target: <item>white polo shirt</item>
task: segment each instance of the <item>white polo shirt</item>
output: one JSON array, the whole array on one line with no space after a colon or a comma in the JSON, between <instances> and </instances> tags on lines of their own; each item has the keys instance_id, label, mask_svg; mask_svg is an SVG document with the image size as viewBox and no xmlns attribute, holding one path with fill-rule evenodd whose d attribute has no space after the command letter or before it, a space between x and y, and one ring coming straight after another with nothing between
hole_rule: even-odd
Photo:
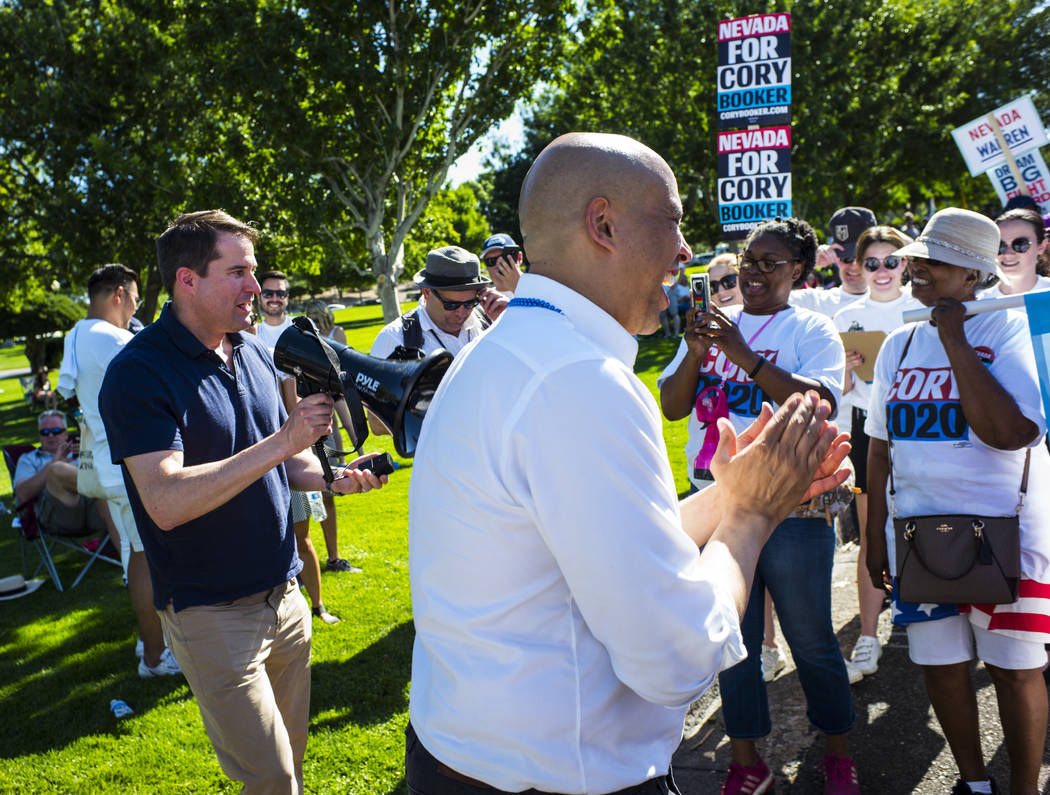
<instances>
[{"instance_id":1,"label":"white polo shirt","mask_svg":"<svg viewBox=\"0 0 1050 795\"><path fill-rule=\"evenodd\" d=\"M416 631L409 716L422 744L442 763L502 790L536 789L566 793L612 792L666 773L679 741L686 707L709 686L717 673L746 657L732 598L700 576L698 549L683 531L658 408L650 392L632 372L638 344L615 319L577 293L543 276L524 274L515 298L547 301L565 314L537 306L513 306L456 358L427 414L415 458L409 496L410 574Z\"/></svg>"}]
</instances>

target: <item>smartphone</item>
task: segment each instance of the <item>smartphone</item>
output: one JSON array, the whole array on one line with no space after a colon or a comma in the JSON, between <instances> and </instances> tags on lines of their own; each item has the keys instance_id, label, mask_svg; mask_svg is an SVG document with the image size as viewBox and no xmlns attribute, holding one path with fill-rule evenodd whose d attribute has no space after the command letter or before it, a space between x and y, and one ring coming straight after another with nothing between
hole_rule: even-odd
<instances>
[{"instance_id":1,"label":"smartphone","mask_svg":"<svg viewBox=\"0 0 1050 795\"><path fill-rule=\"evenodd\" d=\"M692 297L692 301L697 310L697 315L710 312L710 299L709 276L706 272L699 274L694 274L690 276L690 288Z\"/></svg>"}]
</instances>

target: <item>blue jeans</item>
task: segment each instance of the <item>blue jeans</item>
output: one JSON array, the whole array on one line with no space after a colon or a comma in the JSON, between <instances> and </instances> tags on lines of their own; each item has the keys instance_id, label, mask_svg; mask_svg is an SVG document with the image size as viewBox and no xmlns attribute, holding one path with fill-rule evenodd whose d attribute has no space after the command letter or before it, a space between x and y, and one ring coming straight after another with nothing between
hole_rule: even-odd
<instances>
[{"instance_id":1,"label":"blue jeans","mask_svg":"<svg viewBox=\"0 0 1050 795\"><path fill-rule=\"evenodd\" d=\"M732 739L756 739L770 734L771 725L766 687L760 668L764 620L764 592L768 588L776 609L780 625L797 667L799 680L807 700L807 717L818 730L831 735L845 734L853 727L855 716L848 677L831 619L831 578L835 544L834 529L821 519L788 518L776 528L760 555L747 608L741 627L749 657L718 676L726 732Z\"/></svg>"}]
</instances>

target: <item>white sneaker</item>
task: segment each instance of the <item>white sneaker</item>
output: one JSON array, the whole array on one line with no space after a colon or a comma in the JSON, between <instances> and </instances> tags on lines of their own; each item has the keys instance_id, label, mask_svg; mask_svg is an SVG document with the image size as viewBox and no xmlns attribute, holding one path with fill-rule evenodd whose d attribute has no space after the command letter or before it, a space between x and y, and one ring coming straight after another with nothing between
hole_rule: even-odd
<instances>
[{"instance_id":1,"label":"white sneaker","mask_svg":"<svg viewBox=\"0 0 1050 795\"><path fill-rule=\"evenodd\" d=\"M873 636L861 635L854 646L851 657L852 664L865 676L873 674L878 670L878 662L881 656L881 646L877 638Z\"/></svg>"},{"instance_id":2,"label":"white sneaker","mask_svg":"<svg viewBox=\"0 0 1050 795\"><path fill-rule=\"evenodd\" d=\"M155 677L166 676L181 674L181 668L168 647L163 649L158 665L152 667L148 666L144 660L140 660L138 668L138 673L140 677L146 679Z\"/></svg>"},{"instance_id":3,"label":"white sneaker","mask_svg":"<svg viewBox=\"0 0 1050 795\"><path fill-rule=\"evenodd\" d=\"M850 660L843 660L848 676L849 682L851 685L860 682L863 678L863 674Z\"/></svg>"},{"instance_id":4,"label":"white sneaker","mask_svg":"<svg viewBox=\"0 0 1050 795\"><path fill-rule=\"evenodd\" d=\"M773 681L778 673L786 667L786 660L779 647L769 647L763 644L761 652L761 668L764 681L769 682Z\"/></svg>"},{"instance_id":5,"label":"white sneaker","mask_svg":"<svg viewBox=\"0 0 1050 795\"><path fill-rule=\"evenodd\" d=\"M138 638L135 648L135 653L138 659L142 659L144 655L144 644L142 638Z\"/></svg>"}]
</instances>

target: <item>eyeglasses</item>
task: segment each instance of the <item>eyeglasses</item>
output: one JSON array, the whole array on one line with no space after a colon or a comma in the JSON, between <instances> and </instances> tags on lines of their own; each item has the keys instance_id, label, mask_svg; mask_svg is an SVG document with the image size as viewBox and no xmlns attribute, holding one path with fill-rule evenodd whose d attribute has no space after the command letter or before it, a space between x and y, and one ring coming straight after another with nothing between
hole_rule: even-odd
<instances>
[{"instance_id":1,"label":"eyeglasses","mask_svg":"<svg viewBox=\"0 0 1050 795\"><path fill-rule=\"evenodd\" d=\"M462 307L471 308L476 307L480 302L476 294L472 299L460 301L451 301L446 299L439 294L437 290L431 288L431 293L442 303L444 311L454 311Z\"/></svg>"},{"instance_id":2,"label":"eyeglasses","mask_svg":"<svg viewBox=\"0 0 1050 795\"><path fill-rule=\"evenodd\" d=\"M1013 240L1009 245L1015 253L1023 253L1029 250L1032 244L1032 240L1026 237L1021 237ZM1005 254L1007 250L1007 243L1004 241L1000 241L998 251L999 255Z\"/></svg>"},{"instance_id":3,"label":"eyeglasses","mask_svg":"<svg viewBox=\"0 0 1050 795\"><path fill-rule=\"evenodd\" d=\"M870 272L877 272L880 266L890 271L895 270L903 263L903 258L896 255L889 255L882 259L874 257L868 257L864 259L863 264L864 268Z\"/></svg>"},{"instance_id":4,"label":"eyeglasses","mask_svg":"<svg viewBox=\"0 0 1050 795\"><path fill-rule=\"evenodd\" d=\"M264 298L288 298L289 290L267 289L263 289L260 295Z\"/></svg>"},{"instance_id":5,"label":"eyeglasses","mask_svg":"<svg viewBox=\"0 0 1050 795\"><path fill-rule=\"evenodd\" d=\"M855 263L855 257L839 257L838 259L840 263L848 265Z\"/></svg>"},{"instance_id":6,"label":"eyeglasses","mask_svg":"<svg viewBox=\"0 0 1050 795\"><path fill-rule=\"evenodd\" d=\"M51 428L45 428L39 429L39 435L44 436L59 435L67 432L67 428L57 427Z\"/></svg>"},{"instance_id":7,"label":"eyeglasses","mask_svg":"<svg viewBox=\"0 0 1050 795\"><path fill-rule=\"evenodd\" d=\"M757 260L745 253L740 260L740 270L747 270L756 268L762 273L768 274L774 272L780 265L789 264L793 260L777 260L765 259Z\"/></svg>"},{"instance_id":8,"label":"eyeglasses","mask_svg":"<svg viewBox=\"0 0 1050 795\"><path fill-rule=\"evenodd\" d=\"M738 280L738 275L734 273L730 273L718 280L711 279L709 284L711 293L714 294L720 291L721 289L730 290L736 287Z\"/></svg>"}]
</instances>

